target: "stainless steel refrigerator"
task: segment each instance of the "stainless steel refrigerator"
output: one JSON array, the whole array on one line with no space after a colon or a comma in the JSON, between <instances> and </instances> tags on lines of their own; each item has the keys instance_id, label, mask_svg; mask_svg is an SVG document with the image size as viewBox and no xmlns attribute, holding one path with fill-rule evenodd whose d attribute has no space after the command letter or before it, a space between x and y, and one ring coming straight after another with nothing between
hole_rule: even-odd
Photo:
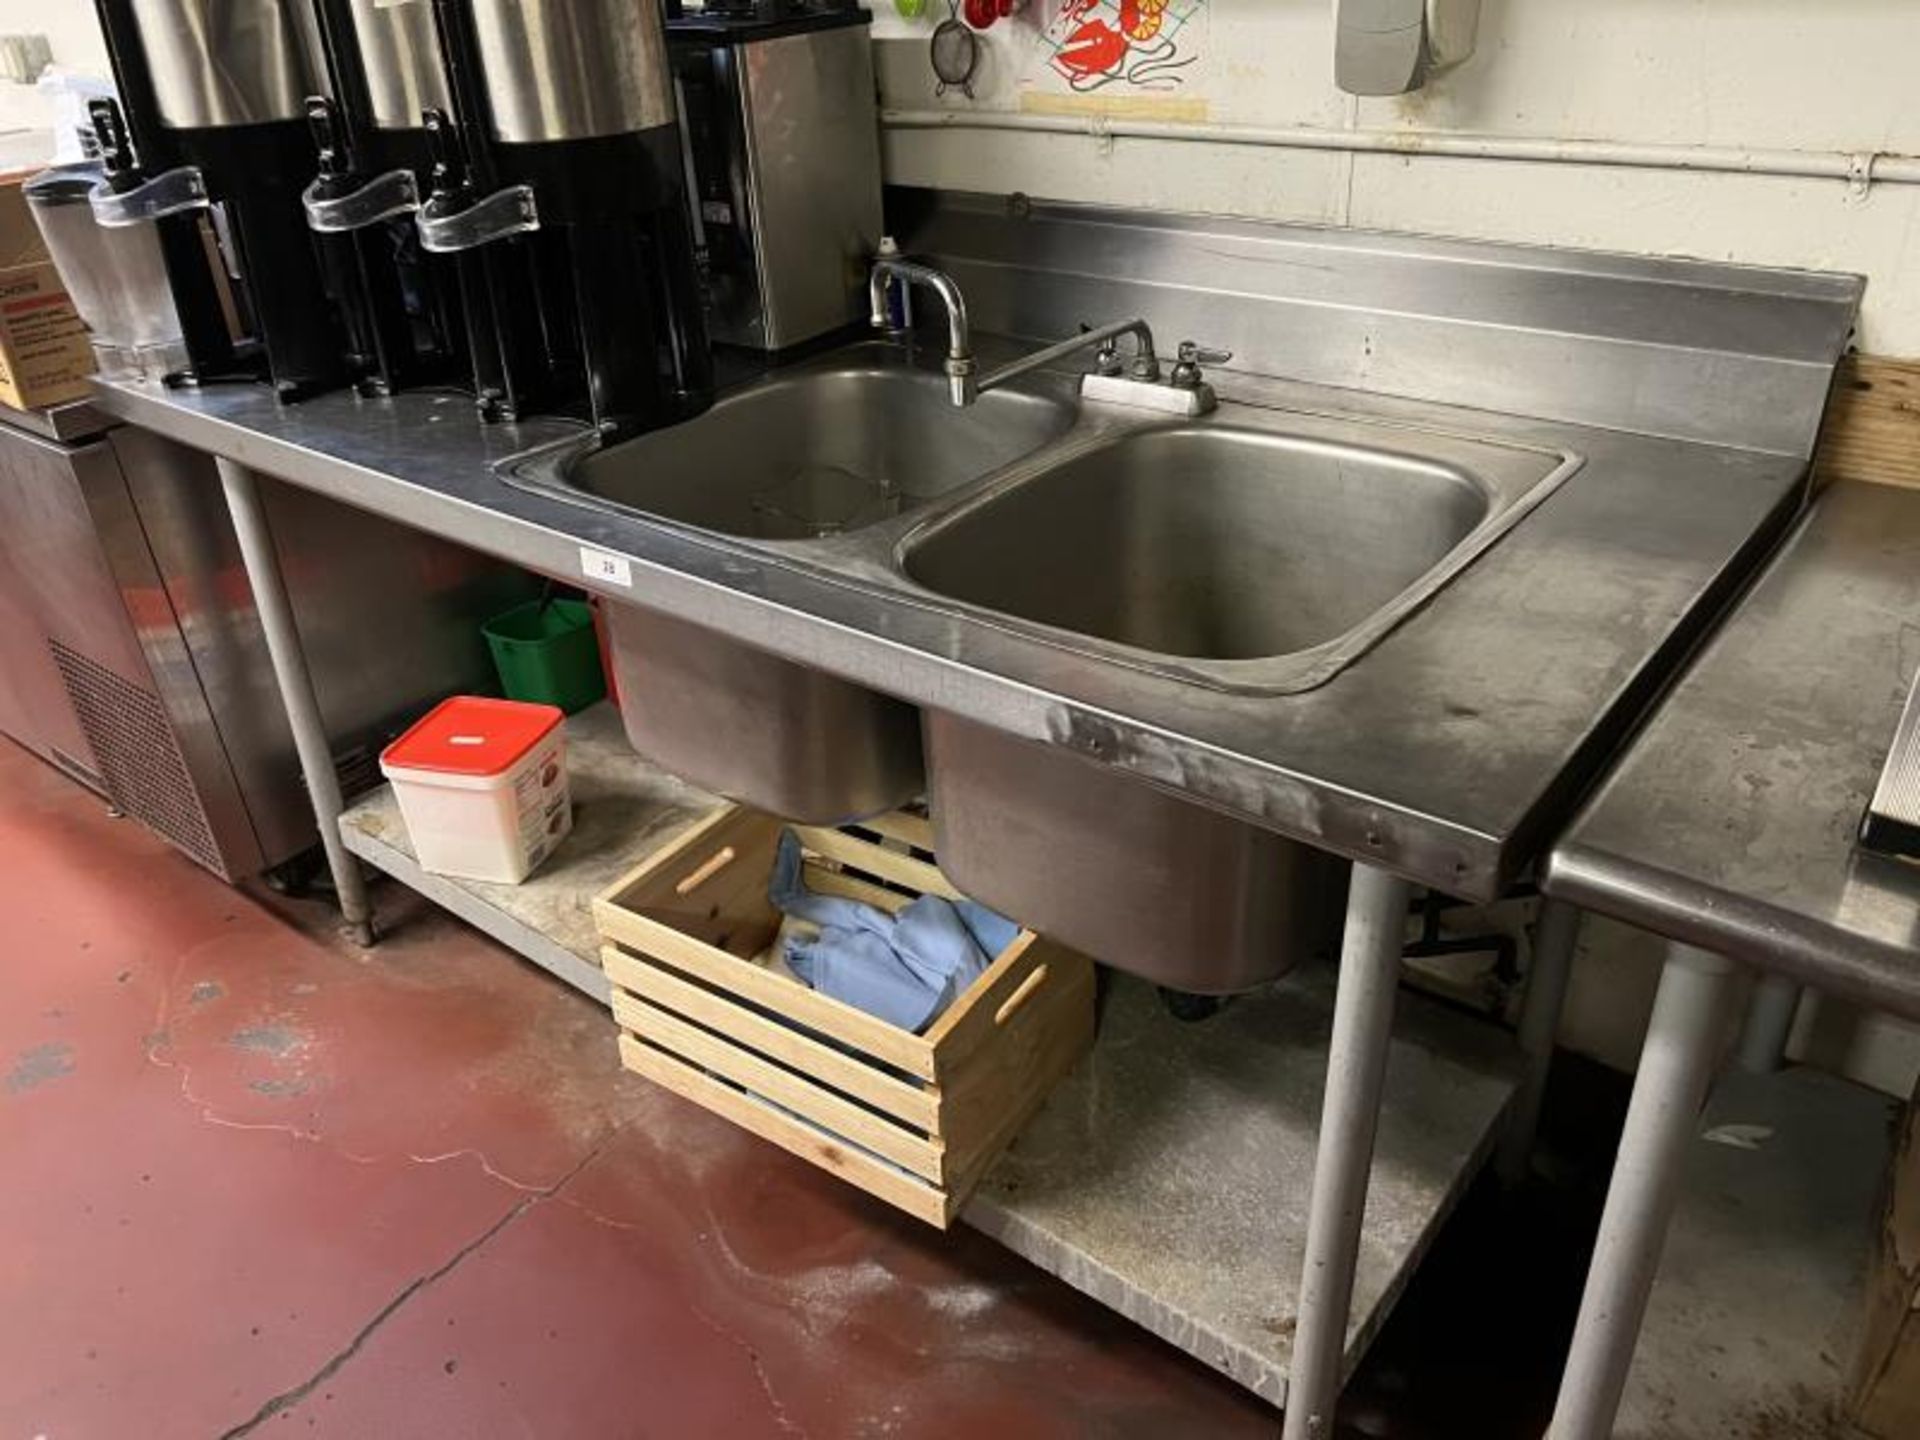
<instances>
[{"instance_id":1,"label":"stainless steel refrigerator","mask_svg":"<svg viewBox=\"0 0 1920 1440\"><path fill-rule=\"evenodd\" d=\"M83 403L44 413L0 412L0 728L222 877L238 879L295 862L318 840L214 465L208 457L133 427L115 427ZM447 694L496 686L479 627L487 617L537 593L532 577L472 552L264 478L263 493L345 788L350 795L376 781L378 749L413 717Z\"/></svg>"}]
</instances>

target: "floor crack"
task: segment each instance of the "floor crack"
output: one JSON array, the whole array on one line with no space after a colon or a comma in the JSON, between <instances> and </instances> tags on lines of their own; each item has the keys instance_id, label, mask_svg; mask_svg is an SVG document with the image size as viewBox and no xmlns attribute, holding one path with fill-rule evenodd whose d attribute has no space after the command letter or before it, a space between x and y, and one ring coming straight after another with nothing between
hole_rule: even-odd
<instances>
[{"instance_id":1,"label":"floor crack","mask_svg":"<svg viewBox=\"0 0 1920 1440\"><path fill-rule=\"evenodd\" d=\"M250 1418L223 1432L219 1440L238 1440L253 1433L263 1423L302 1400L340 1371L389 1319L418 1294L440 1281L531 1209L553 1198L589 1165L609 1143L610 1135L595 1145L575 1165L551 1185L532 1192L436 1268L416 1277L391 1299L337 1352L304 1382L269 1399Z\"/></svg>"}]
</instances>

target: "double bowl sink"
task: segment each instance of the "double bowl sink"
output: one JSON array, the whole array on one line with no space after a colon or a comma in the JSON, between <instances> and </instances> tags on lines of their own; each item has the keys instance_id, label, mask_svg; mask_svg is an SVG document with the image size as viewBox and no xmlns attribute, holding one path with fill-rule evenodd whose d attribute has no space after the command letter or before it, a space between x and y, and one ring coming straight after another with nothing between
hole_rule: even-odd
<instances>
[{"instance_id":1,"label":"double bowl sink","mask_svg":"<svg viewBox=\"0 0 1920 1440\"><path fill-rule=\"evenodd\" d=\"M1357 418L1228 402L1195 420L1079 400L1074 376L1043 372L954 408L943 375L894 344L857 344L732 392L696 421L601 450L553 450L508 463L507 482L633 515L870 591L1149 676L1226 694L1285 698L1325 684L1429 600L1578 467L1566 454ZM671 770L749 804L813 824L877 814L929 790L942 865L962 889L1097 958L1181 990L1226 994L1273 978L1338 935L1343 869L1317 851L1073 754L869 690L662 613L624 605L608 615L623 710L633 745Z\"/></svg>"}]
</instances>

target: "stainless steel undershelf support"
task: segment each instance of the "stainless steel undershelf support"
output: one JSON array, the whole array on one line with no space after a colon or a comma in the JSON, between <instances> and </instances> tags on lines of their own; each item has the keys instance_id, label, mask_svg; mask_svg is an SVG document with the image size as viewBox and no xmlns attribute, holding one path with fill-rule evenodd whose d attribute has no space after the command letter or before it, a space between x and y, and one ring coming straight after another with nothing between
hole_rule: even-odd
<instances>
[{"instance_id":1,"label":"stainless steel undershelf support","mask_svg":"<svg viewBox=\"0 0 1920 1440\"><path fill-rule=\"evenodd\" d=\"M1285 1407L1284 1440L1328 1440L1342 1381L1343 1356L1397 993L1410 888L1406 881L1370 866L1355 867L1348 908L1309 1213L1292 1362Z\"/></svg>"},{"instance_id":2,"label":"stainless steel undershelf support","mask_svg":"<svg viewBox=\"0 0 1920 1440\"><path fill-rule=\"evenodd\" d=\"M359 861L345 849L339 827L343 797L308 664L253 471L221 457L216 461L277 683L290 726L346 928L362 946L374 943L371 907Z\"/></svg>"},{"instance_id":3,"label":"stainless steel undershelf support","mask_svg":"<svg viewBox=\"0 0 1920 1440\"><path fill-rule=\"evenodd\" d=\"M1550 899L1543 903L1537 921L1528 976L1518 1023L1519 1044L1524 1058L1524 1070L1495 1159L1496 1173L1505 1184L1517 1184L1528 1175L1578 940L1582 911L1564 902Z\"/></svg>"},{"instance_id":4,"label":"stainless steel undershelf support","mask_svg":"<svg viewBox=\"0 0 1920 1440\"><path fill-rule=\"evenodd\" d=\"M1679 1189L1682 1167L1715 1071L1718 1049L1735 980L1735 965L1721 956L1671 942L1644 1048L1548 1440L1606 1440L1612 1433Z\"/></svg>"},{"instance_id":5,"label":"stainless steel undershelf support","mask_svg":"<svg viewBox=\"0 0 1920 1440\"><path fill-rule=\"evenodd\" d=\"M1756 1074L1773 1073L1785 1063L1786 1051L1804 988L1789 977L1775 974L1760 977L1755 986L1745 1017L1737 1053L1737 1062L1743 1070Z\"/></svg>"}]
</instances>

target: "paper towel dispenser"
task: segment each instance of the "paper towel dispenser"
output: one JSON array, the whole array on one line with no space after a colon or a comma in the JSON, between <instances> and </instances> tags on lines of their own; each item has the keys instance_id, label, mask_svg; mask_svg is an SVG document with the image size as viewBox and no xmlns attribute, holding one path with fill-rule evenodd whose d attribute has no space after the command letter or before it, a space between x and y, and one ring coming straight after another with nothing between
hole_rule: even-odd
<instances>
[{"instance_id":1,"label":"paper towel dispenser","mask_svg":"<svg viewBox=\"0 0 1920 1440\"><path fill-rule=\"evenodd\" d=\"M1471 57L1474 49L1481 0L1335 0L1335 74L1338 87L1351 94L1377 96L1401 94L1421 88L1430 77Z\"/></svg>"}]
</instances>

